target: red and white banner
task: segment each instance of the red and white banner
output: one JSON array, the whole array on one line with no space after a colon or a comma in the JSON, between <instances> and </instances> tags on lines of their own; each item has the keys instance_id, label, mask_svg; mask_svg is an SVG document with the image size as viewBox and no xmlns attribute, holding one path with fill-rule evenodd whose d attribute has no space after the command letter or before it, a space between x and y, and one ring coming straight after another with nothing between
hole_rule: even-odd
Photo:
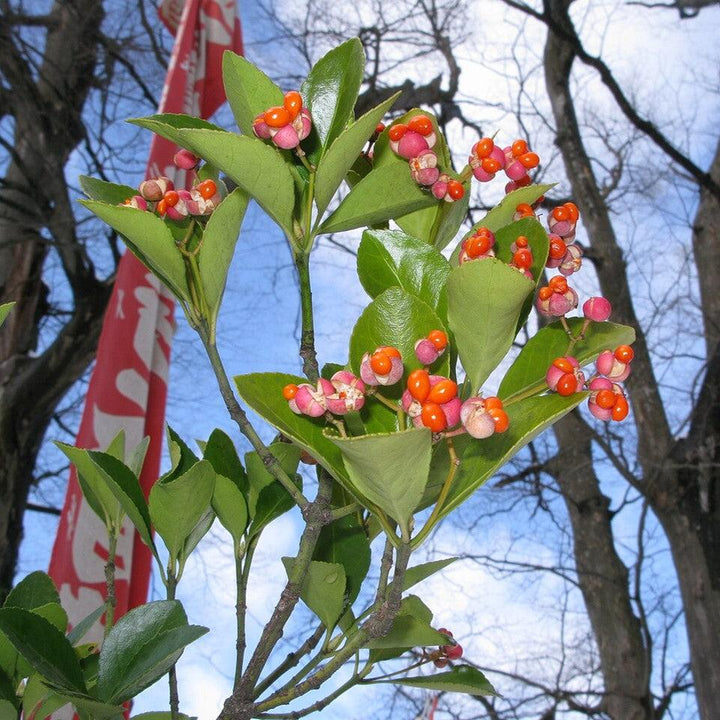
<instances>
[{"instance_id":1,"label":"red and white banner","mask_svg":"<svg viewBox=\"0 0 720 720\"><path fill-rule=\"evenodd\" d=\"M150 436L150 445L140 480L146 495L158 475L161 456L171 340L174 332L174 302L167 289L128 251L120 263L112 296L105 316L95 366L91 376L76 446L103 450L121 429L126 433L126 447L130 450L146 436ZM209 117L225 100L221 77L221 57L226 48L242 53L240 26L236 14L236 0L164 0L158 13L176 38L159 111ZM67 610L71 627L99 607L105 599L104 567L108 552L105 526L83 499L74 470L71 475L48 571L59 589L63 607ZM116 555L116 617L146 601L151 569L151 554L126 518ZM184 173L175 169L172 159L177 147L156 135L152 143L145 177L170 176L178 187L186 184ZM101 642L104 628L99 621L86 637L85 642Z\"/></svg>"}]
</instances>

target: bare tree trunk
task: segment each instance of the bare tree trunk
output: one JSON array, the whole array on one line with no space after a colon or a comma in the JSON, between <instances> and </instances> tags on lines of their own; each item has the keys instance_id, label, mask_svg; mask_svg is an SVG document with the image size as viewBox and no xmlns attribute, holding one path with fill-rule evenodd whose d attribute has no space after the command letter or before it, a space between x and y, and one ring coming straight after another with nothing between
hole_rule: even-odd
<instances>
[{"instance_id":1,"label":"bare tree trunk","mask_svg":"<svg viewBox=\"0 0 720 720\"><path fill-rule=\"evenodd\" d=\"M672 437L650 361L647 345L631 303L630 289L622 253L614 233L607 208L594 177L589 159L584 148L569 88L571 67L576 56L576 36L568 14L570 0L545 0L545 11L549 29L545 53L546 82L557 130L557 144L561 151L574 196L580 207L597 259L596 268L603 292L613 302L614 318L635 327L638 333L633 372L628 381L638 437L638 458L644 475L635 485L644 494L665 530L675 563L683 599L697 699L702 719L709 720L720 718L720 593L718 586L718 508L720 441L718 386L720 382L720 363L717 346L712 350L703 388L695 408L688 440L679 442ZM718 272L718 267L703 268L702 261L717 256L719 238L707 232L707 228L717 226L717 201L710 191L703 191L701 207L705 236L694 244L700 246L702 257L697 258L701 289L705 288L703 302L710 293L716 303L717 286L711 290L709 284ZM717 318L708 306L703 314L716 324Z\"/></svg>"}]
</instances>

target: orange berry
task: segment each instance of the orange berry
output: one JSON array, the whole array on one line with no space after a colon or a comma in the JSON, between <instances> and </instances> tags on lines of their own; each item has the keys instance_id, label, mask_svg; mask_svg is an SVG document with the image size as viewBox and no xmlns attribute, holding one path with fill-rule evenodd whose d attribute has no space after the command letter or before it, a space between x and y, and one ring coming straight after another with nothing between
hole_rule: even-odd
<instances>
[{"instance_id":1,"label":"orange berry","mask_svg":"<svg viewBox=\"0 0 720 720\"><path fill-rule=\"evenodd\" d=\"M598 391L598 392L595 398L595 402L600 408L605 409L610 409L615 405L616 401L616 394L612 390L606 389Z\"/></svg>"},{"instance_id":2,"label":"orange berry","mask_svg":"<svg viewBox=\"0 0 720 720\"><path fill-rule=\"evenodd\" d=\"M449 379L445 379L436 383L431 389L427 397L428 401L443 404L451 400L457 396L457 384L453 381Z\"/></svg>"},{"instance_id":3,"label":"orange berry","mask_svg":"<svg viewBox=\"0 0 720 720\"><path fill-rule=\"evenodd\" d=\"M526 141L521 139L517 139L512 143L511 148L512 155L517 158L523 155L528 152L528 147Z\"/></svg>"},{"instance_id":4,"label":"orange berry","mask_svg":"<svg viewBox=\"0 0 720 720\"><path fill-rule=\"evenodd\" d=\"M521 203L516 206L516 212L521 214L522 217L534 217L535 215L533 208L529 204L525 203Z\"/></svg>"},{"instance_id":5,"label":"orange berry","mask_svg":"<svg viewBox=\"0 0 720 720\"><path fill-rule=\"evenodd\" d=\"M389 357L394 357L401 358L401 354L398 349L392 346L382 346L378 348L377 347L377 351L383 352Z\"/></svg>"},{"instance_id":6,"label":"orange berry","mask_svg":"<svg viewBox=\"0 0 720 720\"><path fill-rule=\"evenodd\" d=\"M495 173L499 171L501 167L499 161L492 157L488 157L483 159L481 163L482 169L489 174Z\"/></svg>"},{"instance_id":7,"label":"orange berry","mask_svg":"<svg viewBox=\"0 0 720 720\"><path fill-rule=\"evenodd\" d=\"M464 196L465 192L463 185L459 181L450 179L448 182L447 191L450 197L454 200L459 200Z\"/></svg>"},{"instance_id":8,"label":"orange berry","mask_svg":"<svg viewBox=\"0 0 720 720\"><path fill-rule=\"evenodd\" d=\"M389 356L381 350L377 350L370 358L370 364L373 371L380 375L385 375L389 373L392 367L392 362Z\"/></svg>"},{"instance_id":9,"label":"orange berry","mask_svg":"<svg viewBox=\"0 0 720 720\"><path fill-rule=\"evenodd\" d=\"M568 289L567 280L562 276L558 275L550 279L549 283L549 287L555 292L562 294L566 293Z\"/></svg>"},{"instance_id":10,"label":"orange berry","mask_svg":"<svg viewBox=\"0 0 720 720\"><path fill-rule=\"evenodd\" d=\"M553 236L550 240L549 252L549 256L553 259L560 259L564 257L567 251L567 246L565 242L558 236Z\"/></svg>"},{"instance_id":11,"label":"orange berry","mask_svg":"<svg viewBox=\"0 0 720 720\"><path fill-rule=\"evenodd\" d=\"M478 159L488 158L490 154L494 148L494 143L493 139L488 137L484 137L476 143L473 149Z\"/></svg>"},{"instance_id":12,"label":"orange berry","mask_svg":"<svg viewBox=\"0 0 720 720\"><path fill-rule=\"evenodd\" d=\"M379 135L381 133L385 130L385 124L381 122L380 122L376 125L375 132L375 133Z\"/></svg>"},{"instance_id":13,"label":"orange berry","mask_svg":"<svg viewBox=\"0 0 720 720\"><path fill-rule=\"evenodd\" d=\"M560 221L565 221L570 219L570 213L566 207L562 206L558 206L552 210L552 216L555 220Z\"/></svg>"},{"instance_id":14,"label":"orange berry","mask_svg":"<svg viewBox=\"0 0 720 720\"><path fill-rule=\"evenodd\" d=\"M503 409L503 404L499 397L495 396L490 396L492 397L485 398L484 402L485 404L485 409L488 411L496 409Z\"/></svg>"},{"instance_id":15,"label":"orange berry","mask_svg":"<svg viewBox=\"0 0 720 720\"><path fill-rule=\"evenodd\" d=\"M391 126L388 132L388 135L391 141L397 142L402 138L407 131L408 127L404 124L400 123Z\"/></svg>"},{"instance_id":16,"label":"orange berry","mask_svg":"<svg viewBox=\"0 0 720 720\"><path fill-rule=\"evenodd\" d=\"M573 373L568 372L561 376L557 383L556 390L560 396L569 396L576 392L578 383L577 379Z\"/></svg>"},{"instance_id":17,"label":"orange berry","mask_svg":"<svg viewBox=\"0 0 720 720\"><path fill-rule=\"evenodd\" d=\"M518 248L527 248L528 246L528 238L525 236L521 235L516 238L515 243Z\"/></svg>"},{"instance_id":18,"label":"orange berry","mask_svg":"<svg viewBox=\"0 0 720 720\"><path fill-rule=\"evenodd\" d=\"M168 207L173 207L177 204L179 200L179 196L176 190L169 190L164 194L163 199Z\"/></svg>"},{"instance_id":19,"label":"orange berry","mask_svg":"<svg viewBox=\"0 0 720 720\"><path fill-rule=\"evenodd\" d=\"M546 286L539 289L538 296L542 301L548 300L553 294L553 290L550 287Z\"/></svg>"},{"instance_id":20,"label":"orange berry","mask_svg":"<svg viewBox=\"0 0 720 720\"><path fill-rule=\"evenodd\" d=\"M566 373L573 373L574 369L572 363L564 357L558 357L553 361L552 365L565 372Z\"/></svg>"},{"instance_id":21,"label":"orange berry","mask_svg":"<svg viewBox=\"0 0 720 720\"><path fill-rule=\"evenodd\" d=\"M540 159L536 153L532 152L526 152L518 157L519 162L527 169L531 169L536 167L539 165Z\"/></svg>"},{"instance_id":22,"label":"orange berry","mask_svg":"<svg viewBox=\"0 0 720 720\"><path fill-rule=\"evenodd\" d=\"M446 428L448 422L439 404L432 402L427 402L422 405L421 417L422 423L433 432L440 432Z\"/></svg>"},{"instance_id":23,"label":"orange berry","mask_svg":"<svg viewBox=\"0 0 720 720\"><path fill-rule=\"evenodd\" d=\"M475 235L469 238L465 244L465 251L470 258L476 258L487 253L490 248L490 242L488 237L484 235L480 236Z\"/></svg>"},{"instance_id":24,"label":"orange berry","mask_svg":"<svg viewBox=\"0 0 720 720\"><path fill-rule=\"evenodd\" d=\"M445 332L441 330L433 330L427 335L427 339L431 341L437 350L440 351L444 350L447 346L448 340L447 336Z\"/></svg>"},{"instance_id":25,"label":"orange berry","mask_svg":"<svg viewBox=\"0 0 720 720\"><path fill-rule=\"evenodd\" d=\"M531 250L527 248L521 248L514 253L512 264L521 269L530 269L533 262L533 256Z\"/></svg>"},{"instance_id":26,"label":"orange berry","mask_svg":"<svg viewBox=\"0 0 720 720\"><path fill-rule=\"evenodd\" d=\"M408 129L418 133L424 136L431 134L434 130L432 122L428 116L424 115L415 115L407 122Z\"/></svg>"},{"instance_id":27,"label":"orange berry","mask_svg":"<svg viewBox=\"0 0 720 720\"><path fill-rule=\"evenodd\" d=\"M157 204L156 208L158 213L161 215L165 215L167 211L167 203L165 199L161 199Z\"/></svg>"},{"instance_id":28,"label":"orange berry","mask_svg":"<svg viewBox=\"0 0 720 720\"><path fill-rule=\"evenodd\" d=\"M291 119L295 119L302 108L303 100L299 92L295 91L290 91L285 94L283 103L284 107L288 112Z\"/></svg>"},{"instance_id":29,"label":"orange berry","mask_svg":"<svg viewBox=\"0 0 720 720\"><path fill-rule=\"evenodd\" d=\"M293 399L296 395L298 390L298 386L292 383L287 385L283 388L282 394L284 398L289 401Z\"/></svg>"},{"instance_id":30,"label":"orange berry","mask_svg":"<svg viewBox=\"0 0 720 720\"><path fill-rule=\"evenodd\" d=\"M285 107L279 106L275 106L266 110L263 117L264 121L269 127L276 128L280 128L289 124L291 120L290 112Z\"/></svg>"},{"instance_id":31,"label":"orange berry","mask_svg":"<svg viewBox=\"0 0 720 720\"><path fill-rule=\"evenodd\" d=\"M408 375L407 385L407 389L412 397L422 403L426 400L431 389L430 385L429 374L425 369L417 369Z\"/></svg>"},{"instance_id":32,"label":"orange berry","mask_svg":"<svg viewBox=\"0 0 720 720\"><path fill-rule=\"evenodd\" d=\"M629 406L626 398L623 394L619 394L612 409L612 419L619 422L625 419L629 412Z\"/></svg>"},{"instance_id":33,"label":"orange berry","mask_svg":"<svg viewBox=\"0 0 720 720\"><path fill-rule=\"evenodd\" d=\"M201 196L205 199L210 199L215 195L217 191L217 187L215 182L211 179L206 179L197 186L197 190L200 192Z\"/></svg>"},{"instance_id":34,"label":"orange berry","mask_svg":"<svg viewBox=\"0 0 720 720\"><path fill-rule=\"evenodd\" d=\"M490 408L488 413L492 418L495 423L495 432L502 433L508 429L509 425L509 418L506 412L500 408Z\"/></svg>"},{"instance_id":35,"label":"orange berry","mask_svg":"<svg viewBox=\"0 0 720 720\"><path fill-rule=\"evenodd\" d=\"M632 348L628 345L622 345L615 349L614 355L617 360L626 364L632 361L634 357L634 352Z\"/></svg>"},{"instance_id":36,"label":"orange berry","mask_svg":"<svg viewBox=\"0 0 720 720\"><path fill-rule=\"evenodd\" d=\"M568 211L570 221L574 223L579 219L579 211L576 205L572 202L568 202L563 205Z\"/></svg>"}]
</instances>

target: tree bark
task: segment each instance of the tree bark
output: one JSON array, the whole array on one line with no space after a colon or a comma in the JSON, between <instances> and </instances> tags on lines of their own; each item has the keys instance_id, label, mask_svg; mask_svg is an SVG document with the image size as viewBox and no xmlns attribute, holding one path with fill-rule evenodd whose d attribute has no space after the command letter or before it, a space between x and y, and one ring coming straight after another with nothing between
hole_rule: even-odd
<instances>
[{"instance_id":1,"label":"tree bark","mask_svg":"<svg viewBox=\"0 0 720 720\"><path fill-rule=\"evenodd\" d=\"M570 89L570 73L579 43L567 11L572 0L545 0L545 13L549 29L545 53L546 83L556 125L558 145L597 260L596 268L603 293L613 302L613 319L633 326L637 333L633 371L627 383L637 429L638 445L637 452L642 474L634 484L644 495L665 530L675 564L684 607L696 693L701 719L714 720L720 717L720 599L718 563L720 548L718 533L720 479L717 466L720 459L720 403L718 399L720 372L717 344L711 348L704 384L693 412L691 430L687 440L675 440L670 430L643 333L633 309L625 262L582 141ZM711 304L703 309L708 337L717 337L717 288L709 285L717 278L718 266L710 261L717 256L719 239L710 229L717 228L720 209L713 193L703 189L696 227L705 234L695 239L702 300ZM718 173L717 158L711 172Z\"/></svg>"}]
</instances>

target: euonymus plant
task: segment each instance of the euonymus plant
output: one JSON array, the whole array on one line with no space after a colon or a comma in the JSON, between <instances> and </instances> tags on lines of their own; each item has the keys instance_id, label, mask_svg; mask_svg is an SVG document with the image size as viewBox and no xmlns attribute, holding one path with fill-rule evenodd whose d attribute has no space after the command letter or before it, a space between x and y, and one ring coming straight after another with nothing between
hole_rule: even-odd
<instances>
[{"instance_id":1,"label":"euonymus plant","mask_svg":"<svg viewBox=\"0 0 720 720\"><path fill-rule=\"evenodd\" d=\"M171 430L168 436L172 465L145 498L138 481L145 448L125 449L122 435L103 452L60 446L77 468L87 502L108 527L111 555L124 517L129 517L156 558L168 599L139 606L115 622L111 571L106 605L66 634L67 619L51 580L41 573L31 574L12 591L0 613L0 718L39 718L70 702L82 718L120 718L123 704L167 672L170 682L170 712L152 713L153 718L182 717L174 667L184 648L208 630L189 623L175 592L190 554L216 519L230 532L237 569L237 662L233 692L217 713L226 720L302 717L322 708L354 685L386 682L444 692L494 694L482 672L462 661L462 649L448 630L433 627L431 610L409 589L449 563L448 559L412 564L410 557L442 519L461 505L532 439L586 399L596 418L620 420L628 413L622 382L629 371L634 330L606 322L611 310L604 297L586 301L583 318L565 318L579 301L566 279L581 266L581 252L574 242L578 207L546 201L548 233L535 214L549 185L533 185L529 173L540 161L521 139L501 148L492 137L477 140L466 167L457 173L435 117L419 109L388 121L396 95L358 118L353 112L363 76L364 56L358 39L333 49L314 66L300 89L285 93L254 65L230 52L223 63L226 93L240 131L234 133L193 117L163 114L133 121L182 147L174 162L193 178L190 189L176 189L165 176L145 181L138 190L84 177L85 206L121 234L132 252L168 286L204 346L230 416L254 450L240 457L228 433L215 429L197 455ZM253 198L284 233L297 270L300 288L302 377L274 372L228 376L216 346L216 326L230 264L249 201ZM351 334L346 358L316 358L309 258L319 235L364 229L357 256L358 278L370 297ZM247 647L245 629L246 597L256 545L266 527L297 505L305 522L295 557L282 558L288 581L255 647ZM471 178L488 183L502 170L509 179L504 200L464 234ZM530 317L532 309L551 319L524 345L493 395L482 388ZM316 628L282 661L272 653L300 599L316 617ZM267 446L245 415L248 406L277 431L277 441ZM104 613L105 638L101 649L81 643L85 631ZM303 703L303 696L340 674L321 700ZM378 580L367 589L372 544L379 552ZM545 286L540 281L547 268L560 271ZM162 563L156 545L162 540L169 560ZM581 368L598 359L588 379ZM302 482L312 471L318 482Z\"/></svg>"}]
</instances>

